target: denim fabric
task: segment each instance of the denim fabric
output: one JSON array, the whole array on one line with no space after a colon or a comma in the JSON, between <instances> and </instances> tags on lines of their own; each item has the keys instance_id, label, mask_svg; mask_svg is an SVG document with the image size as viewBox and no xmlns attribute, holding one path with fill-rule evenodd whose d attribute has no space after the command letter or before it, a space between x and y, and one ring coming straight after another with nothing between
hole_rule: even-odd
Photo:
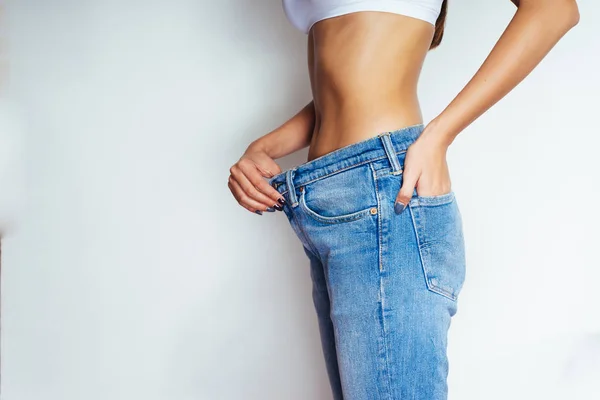
<instances>
[{"instance_id":1,"label":"denim fabric","mask_svg":"<svg viewBox=\"0 0 600 400\"><path fill-rule=\"evenodd\" d=\"M282 172L268 181L287 199L283 209L310 262L310 274L313 284L312 295L321 336L323 352L334 399L357 400L447 400L447 335L451 318L457 312L457 300L464 281L466 265L461 215L454 192L433 196L419 196L415 188L408 207L400 214L394 213L394 202L402 183L402 171L406 149L424 131L423 123L388 132L344 147Z\"/></svg>"}]
</instances>

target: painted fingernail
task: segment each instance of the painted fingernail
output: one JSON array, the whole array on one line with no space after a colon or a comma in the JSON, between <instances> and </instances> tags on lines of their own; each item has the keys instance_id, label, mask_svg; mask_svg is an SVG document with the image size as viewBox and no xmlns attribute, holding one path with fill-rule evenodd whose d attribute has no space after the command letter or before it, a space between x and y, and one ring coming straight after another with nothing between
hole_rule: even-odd
<instances>
[{"instance_id":1,"label":"painted fingernail","mask_svg":"<svg viewBox=\"0 0 600 400\"><path fill-rule=\"evenodd\" d=\"M270 207L268 207L266 211L271 212L277 211L274 209L275 208Z\"/></svg>"},{"instance_id":2,"label":"painted fingernail","mask_svg":"<svg viewBox=\"0 0 600 400\"><path fill-rule=\"evenodd\" d=\"M281 211L284 209L279 205L275 204L274 206L273 204L273 208L274 208L279 211Z\"/></svg>"},{"instance_id":3,"label":"painted fingernail","mask_svg":"<svg viewBox=\"0 0 600 400\"><path fill-rule=\"evenodd\" d=\"M283 205L284 204L286 203L285 198L281 197L283 198L279 198L278 201L279 203Z\"/></svg>"},{"instance_id":4,"label":"painted fingernail","mask_svg":"<svg viewBox=\"0 0 600 400\"><path fill-rule=\"evenodd\" d=\"M399 214L403 212L406 207L406 205L400 202L396 202L394 208L396 214Z\"/></svg>"},{"instance_id":5,"label":"painted fingernail","mask_svg":"<svg viewBox=\"0 0 600 400\"><path fill-rule=\"evenodd\" d=\"M263 212L259 210L255 210L255 213L259 215L262 215L263 213Z\"/></svg>"}]
</instances>

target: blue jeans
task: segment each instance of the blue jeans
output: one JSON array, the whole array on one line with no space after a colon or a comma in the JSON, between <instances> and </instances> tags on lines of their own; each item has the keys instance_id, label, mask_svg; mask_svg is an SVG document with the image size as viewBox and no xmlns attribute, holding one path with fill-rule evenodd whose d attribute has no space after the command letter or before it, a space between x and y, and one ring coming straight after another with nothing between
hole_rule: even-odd
<instances>
[{"instance_id":1,"label":"blue jeans","mask_svg":"<svg viewBox=\"0 0 600 400\"><path fill-rule=\"evenodd\" d=\"M323 352L334 399L357 400L447 400L447 335L451 318L457 311L457 298L464 282L466 263L461 217L454 192L432 196L419 196L415 188L408 207L398 215L394 211L394 203L402 183L403 164L407 147L416 140L424 129L423 123L389 132L349 145L287 170L271 178L268 182L285 197L284 211L310 262L310 272L313 285L312 296L318 320Z\"/></svg>"}]
</instances>

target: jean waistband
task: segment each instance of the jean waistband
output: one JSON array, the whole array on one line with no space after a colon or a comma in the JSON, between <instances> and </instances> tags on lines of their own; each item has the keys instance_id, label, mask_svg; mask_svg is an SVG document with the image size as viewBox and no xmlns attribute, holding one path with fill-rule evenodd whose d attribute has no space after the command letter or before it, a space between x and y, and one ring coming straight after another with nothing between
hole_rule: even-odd
<instances>
[{"instance_id":1,"label":"jean waistband","mask_svg":"<svg viewBox=\"0 0 600 400\"><path fill-rule=\"evenodd\" d=\"M290 191L290 201L294 207L296 202L295 190L290 190L344 169L360 164L383 158L388 158L393 171L401 170L396 153L404 151L419 137L425 127L422 123L401 128L393 131L383 132L373 137L343 147L282 172L269 179L268 183L282 194Z\"/></svg>"}]
</instances>

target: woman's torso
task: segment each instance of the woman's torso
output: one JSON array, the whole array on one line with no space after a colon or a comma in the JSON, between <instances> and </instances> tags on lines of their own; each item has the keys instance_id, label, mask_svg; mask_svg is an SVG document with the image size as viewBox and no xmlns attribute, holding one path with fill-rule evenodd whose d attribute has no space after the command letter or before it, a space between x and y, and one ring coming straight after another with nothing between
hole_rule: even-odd
<instances>
[{"instance_id":1,"label":"woman's torso","mask_svg":"<svg viewBox=\"0 0 600 400\"><path fill-rule=\"evenodd\" d=\"M362 11L325 19L314 24L308 33L308 67L315 109L315 124L308 155L308 161L350 144L372 137L379 133L421 123L422 116L417 96L417 85L420 72L434 33L434 25L423 20L387 12Z\"/></svg>"}]
</instances>

